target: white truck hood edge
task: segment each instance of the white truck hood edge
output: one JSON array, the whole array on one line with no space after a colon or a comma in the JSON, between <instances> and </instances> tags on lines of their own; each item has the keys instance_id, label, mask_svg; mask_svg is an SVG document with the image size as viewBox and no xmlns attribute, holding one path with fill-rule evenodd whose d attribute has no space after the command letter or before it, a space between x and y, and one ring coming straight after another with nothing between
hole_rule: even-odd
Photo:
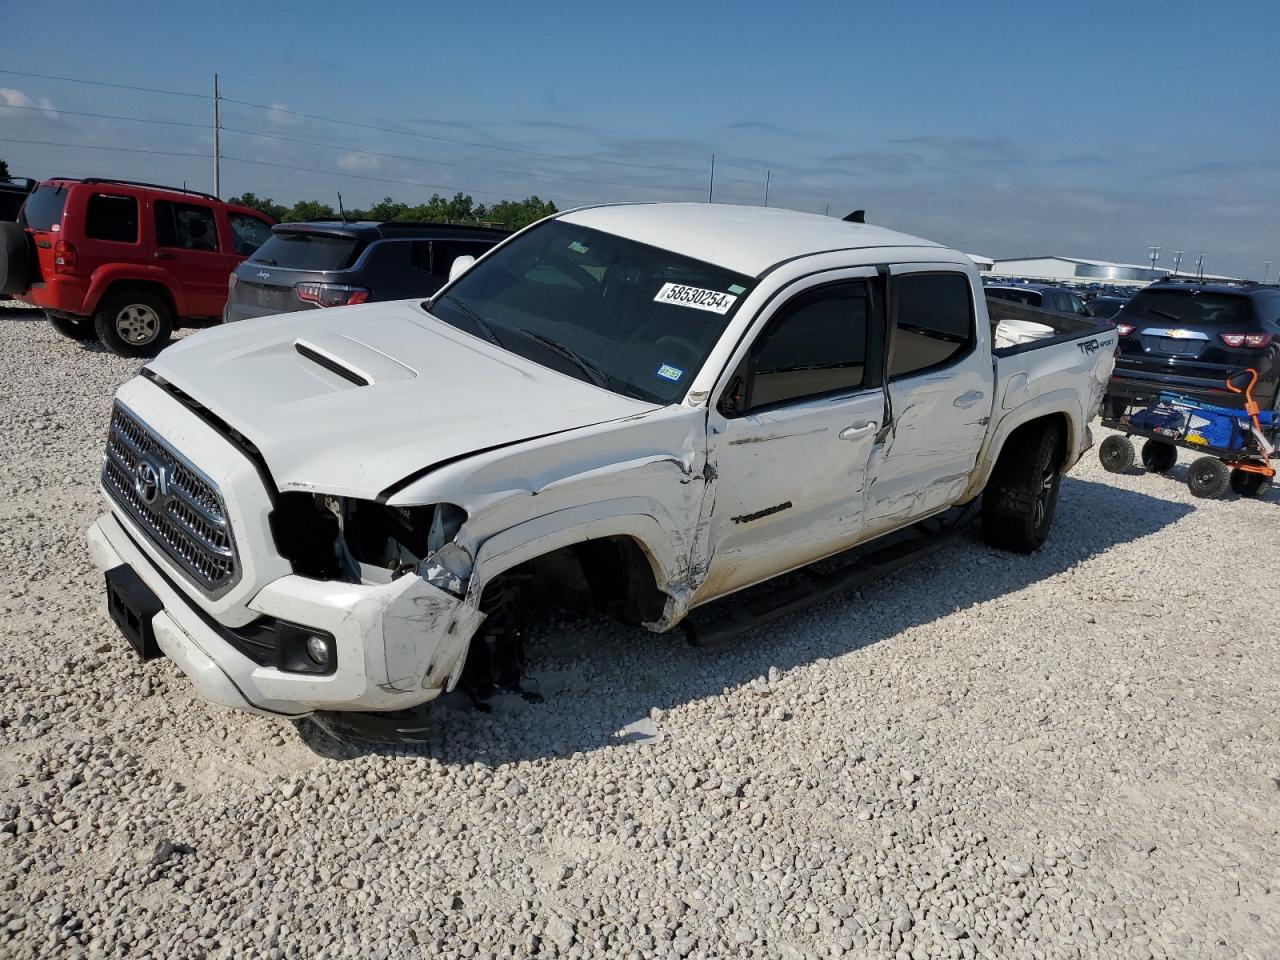
<instances>
[{"instance_id":1,"label":"white truck hood edge","mask_svg":"<svg viewBox=\"0 0 1280 960\"><path fill-rule=\"evenodd\" d=\"M657 406L613 393L542 366L435 320L411 300L304 312L242 322L198 333L164 351L146 367L202 404L258 447L277 487L372 498L408 476L436 464L475 452L651 411ZM362 386L345 378L353 375L369 382Z\"/></svg>"}]
</instances>

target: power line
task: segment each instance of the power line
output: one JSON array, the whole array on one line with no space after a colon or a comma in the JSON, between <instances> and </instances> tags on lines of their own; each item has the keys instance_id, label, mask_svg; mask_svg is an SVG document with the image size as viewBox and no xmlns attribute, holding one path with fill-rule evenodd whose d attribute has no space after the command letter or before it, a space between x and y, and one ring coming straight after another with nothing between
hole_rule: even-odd
<instances>
[{"instance_id":1,"label":"power line","mask_svg":"<svg viewBox=\"0 0 1280 960\"><path fill-rule=\"evenodd\" d=\"M0 110L6 110L11 109L33 111L43 113L55 113L59 115L122 121L178 126L202 129L208 129L209 124L183 121L146 118L68 110L60 108L48 108L36 106L18 105L0 105Z\"/></svg>"},{"instance_id":2,"label":"power line","mask_svg":"<svg viewBox=\"0 0 1280 960\"><path fill-rule=\"evenodd\" d=\"M188 157L204 159L206 155L202 153L184 153L163 151L141 148L116 147L99 145L75 144L38 140L0 137L0 142L33 145L39 145L103 151L122 152L172 157Z\"/></svg>"},{"instance_id":3,"label":"power line","mask_svg":"<svg viewBox=\"0 0 1280 960\"><path fill-rule=\"evenodd\" d=\"M222 102L314 121L331 123L397 135L483 149L488 149L558 160L564 160L685 173L702 176L704 172L700 169L545 152L510 146L451 138L411 131L399 128L329 117L227 97L220 97ZM4 69L0 69L2 74L129 90L206 100L208 95L189 92ZM757 181L722 178L723 183L733 182L754 185Z\"/></svg>"},{"instance_id":4,"label":"power line","mask_svg":"<svg viewBox=\"0 0 1280 960\"><path fill-rule=\"evenodd\" d=\"M133 85L60 76L18 71L6 69L0 69L0 74L66 82L159 94L200 99L207 99L207 95L192 92L176 91Z\"/></svg>"}]
</instances>

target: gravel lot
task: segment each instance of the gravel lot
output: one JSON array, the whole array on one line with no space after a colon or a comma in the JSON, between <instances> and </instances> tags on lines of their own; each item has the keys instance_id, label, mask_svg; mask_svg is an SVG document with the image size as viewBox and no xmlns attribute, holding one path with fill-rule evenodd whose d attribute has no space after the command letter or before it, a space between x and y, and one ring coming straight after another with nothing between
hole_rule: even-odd
<instances>
[{"instance_id":1,"label":"gravel lot","mask_svg":"<svg viewBox=\"0 0 1280 960\"><path fill-rule=\"evenodd\" d=\"M905 573L712 651L569 612L541 626L529 647L545 705L503 702L492 716L442 704L429 746L385 749L335 741L307 722L294 726L208 707L166 661L141 667L108 621L82 532L102 507L95 487L111 393L139 365L59 337L25 311L0 310L0 363L4 366L0 522L0 957L1251 957L1280 957L1280 720L1277 715L1280 499L1195 501L1177 478L1104 475L1092 453L1065 484L1051 543L1031 559L992 552L971 535Z\"/></svg>"}]
</instances>

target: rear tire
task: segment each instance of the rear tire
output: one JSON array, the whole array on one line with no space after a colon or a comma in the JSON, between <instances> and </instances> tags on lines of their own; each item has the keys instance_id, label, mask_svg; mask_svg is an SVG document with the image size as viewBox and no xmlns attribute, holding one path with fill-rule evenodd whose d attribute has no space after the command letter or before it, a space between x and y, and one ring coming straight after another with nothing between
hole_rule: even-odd
<instances>
[{"instance_id":1,"label":"rear tire","mask_svg":"<svg viewBox=\"0 0 1280 960\"><path fill-rule=\"evenodd\" d=\"M135 289L121 291L104 299L95 315L95 326L98 338L115 354L126 357L153 357L170 341L173 328L172 310L162 297L148 291Z\"/></svg>"},{"instance_id":2,"label":"rear tire","mask_svg":"<svg viewBox=\"0 0 1280 960\"><path fill-rule=\"evenodd\" d=\"M1214 457L1204 456L1196 460L1188 467L1187 484L1190 491L1194 496L1210 499L1221 497L1228 488L1230 481L1230 469L1221 461Z\"/></svg>"},{"instance_id":3,"label":"rear tire","mask_svg":"<svg viewBox=\"0 0 1280 960\"><path fill-rule=\"evenodd\" d=\"M1054 426L1014 436L1007 442L984 493L982 503L982 532L987 544L1020 553L1032 553L1043 545L1051 528L1062 478L1059 471L1061 440L1059 428Z\"/></svg>"},{"instance_id":4,"label":"rear tire","mask_svg":"<svg viewBox=\"0 0 1280 960\"><path fill-rule=\"evenodd\" d=\"M1132 467L1135 459L1135 449L1133 443L1126 437L1112 435L1104 439L1099 448L1099 460L1105 471L1113 473L1123 473Z\"/></svg>"},{"instance_id":5,"label":"rear tire","mask_svg":"<svg viewBox=\"0 0 1280 960\"><path fill-rule=\"evenodd\" d=\"M27 290L30 283L33 259L33 252L30 238L25 229L13 222L4 221L0 223L0 295L7 295Z\"/></svg>"},{"instance_id":6,"label":"rear tire","mask_svg":"<svg viewBox=\"0 0 1280 960\"><path fill-rule=\"evenodd\" d=\"M1230 488L1240 496L1252 498L1264 495L1270 488L1273 480L1265 475L1237 469L1232 470L1230 476Z\"/></svg>"},{"instance_id":7,"label":"rear tire","mask_svg":"<svg viewBox=\"0 0 1280 960\"><path fill-rule=\"evenodd\" d=\"M79 318L47 315L50 325L59 333L68 338L79 341L88 341L97 339L97 334L93 318Z\"/></svg>"},{"instance_id":8,"label":"rear tire","mask_svg":"<svg viewBox=\"0 0 1280 960\"><path fill-rule=\"evenodd\" d=\"M1144 467L1151 472L1162 474L1168 473L1177 462L1177 447L1165 441L1153 439L1147 439L1142 448L1141 457Z\"/></svg>"}]
</instances>

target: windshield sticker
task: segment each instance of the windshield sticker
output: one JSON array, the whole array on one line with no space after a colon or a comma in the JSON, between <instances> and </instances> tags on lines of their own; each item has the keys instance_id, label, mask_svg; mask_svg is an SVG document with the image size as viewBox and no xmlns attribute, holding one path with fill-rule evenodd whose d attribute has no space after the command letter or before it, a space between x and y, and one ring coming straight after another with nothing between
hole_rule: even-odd
<instances>
[{"instance_id":1,"label":"windshield sticker","mask_svg":"<svg viewBox=\"0 0 1280 960\"><path fill-rule=\"evenodd\" d=\"M665 283L654 298L654 302L672 304L721 314L725 314L733 307L737 297L728 293L670 283Z\"/></svg>"},{"instance_id":2,"label":"windshield sticker","mask_svg":"<svg viewBox=\"0 0 1280 960\"><path fill-rule=\"evenodd\" d=\"M739 295L743 293L746 289L743 285L737 284L733 284L728 287L728 291L730 294Z\"/></svg>"},{"instance_id":3,"label":"windshield sticker","mask_svg":"<svg viewBox=\"0 0 1280 960\"><path fill-rule=\"evenodd\" d=\"M677 382L683 377L684 370L667 364L662 364L656 371L657 376L673 382Z\"/></svg>"},{"instance_id":4,"label":"windshield sticker","mask_svg":"<svg viewBox=\"0 0 1280 960\"><path fill-rule=\"evenodd\" d=\"M580 241L574 240L567 247L572 251L579 254L586 254L590 250L588 246Z\"/></svg>"}]
</instances>

